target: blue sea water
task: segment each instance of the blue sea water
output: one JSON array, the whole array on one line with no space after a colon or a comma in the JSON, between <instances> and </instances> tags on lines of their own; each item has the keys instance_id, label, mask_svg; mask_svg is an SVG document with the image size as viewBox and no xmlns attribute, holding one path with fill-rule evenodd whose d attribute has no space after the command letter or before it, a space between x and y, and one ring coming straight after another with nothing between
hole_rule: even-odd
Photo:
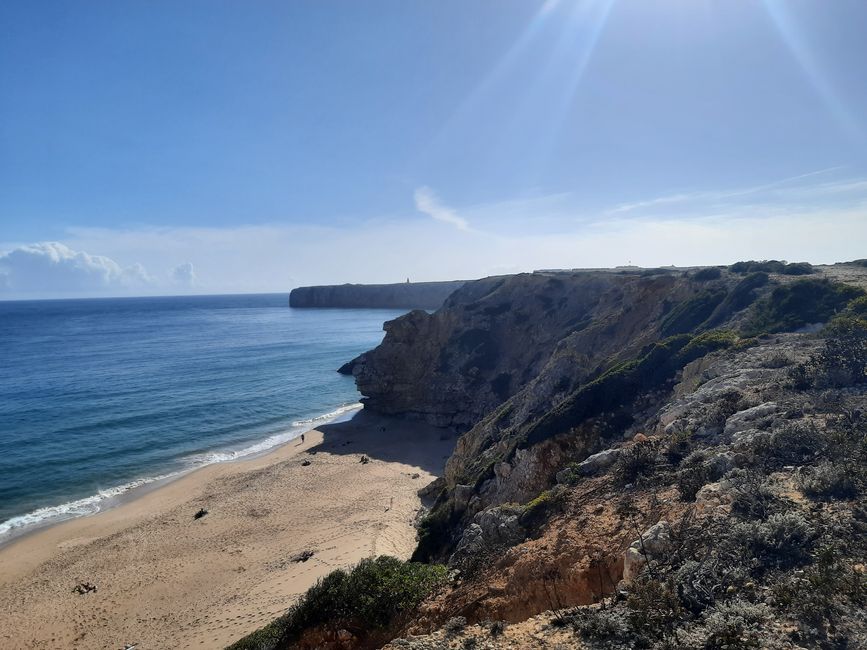
<instances>
[{"instance_id":1,"label":"blue sea water","mask_svg":"<svg viewBox=\"0 0 867 650\"><path fill-rule=\"evenodd\" d=\"M288 440L311 428L318 418L331 418L359 406L353 379L337 374L336 367L382 341L382 323L403 312L388 310L305 310L288 308L288 295L213 296L0 302L0 541L30 526L97 511L113 497L133 487L201 465L259 452Z\"/></svg>"}]
</instances>

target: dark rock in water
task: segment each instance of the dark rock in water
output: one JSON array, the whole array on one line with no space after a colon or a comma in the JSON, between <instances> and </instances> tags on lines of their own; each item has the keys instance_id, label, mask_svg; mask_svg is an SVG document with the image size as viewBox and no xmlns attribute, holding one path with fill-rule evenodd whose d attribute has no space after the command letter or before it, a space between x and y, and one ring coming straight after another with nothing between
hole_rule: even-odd
<instances>
[{"instance_id":1,"label":"dark rock in water","mask_svg":"<svg viewBox=\"0 0 867 650\"><path fill-rule=\"evenodd\" d=\"M337 371L339 374L346 375L353 375L353 370L355 366L355 361L353 360L343 364Z\"/></svg>"},{"instance_id":2,"label":"dark rock in water","mask_svg":"<svg viewBox=\"0 0 867 650\"><path fill-rule=\"evenodd\" d=\"M208 510L207 510L203 508L199 510L194 514L194 519L199 519L203 517L208 514Z\"/></svg>"},{"instance_id":3,"label":"dark rock in water","mask_svg":"<svg viewBox=\"0 0 867 650\"><path fill-rule=\"evenodd\" d=\"M306 459L300 464L303 466L307 466L311 465L311 461L307 459Z\"/></svg>"},{"instance_id":4,"label":"dark rock in water","mask_svg":"<svg viewBox=\"0 0 867 650\"><path fill-rule=\"evenodd\" d=\"M352 284L300 287L292 290L290 294L290 306L294 308L357 308L438 309L451 293L463 286L464 281L446 281L442 282L426 282L370 285Z\"/></svg>"}]
</instances>

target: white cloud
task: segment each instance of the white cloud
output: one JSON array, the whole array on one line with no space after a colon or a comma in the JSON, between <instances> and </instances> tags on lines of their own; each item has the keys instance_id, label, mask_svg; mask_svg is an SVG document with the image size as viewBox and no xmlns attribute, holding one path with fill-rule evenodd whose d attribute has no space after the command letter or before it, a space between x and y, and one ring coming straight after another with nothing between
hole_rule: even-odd
<instances>
[{"instance_id":1,"label":"white cloud","mask_svg":"<svg viewBox=\"0 0 867 650\"><path fill-rule=\"evenodd\" d=\"M851 178L834 184L823 178L821 184L789 183L786 194L750 194L745 202L732 191L631 212L591 211L580 206L580 195L556 195L461 207L459 211L473 225L458 236L435 219L417 219L409 215L358 222L342 227L294 224L248 225L224 228L145 228L125 230L85 228L71 229L62 244L6 245L5 250L17 249L0 257L0 297L70 295L70 282L81 295L127 294L286 292L295 285L400 282L409 276L413 281L472 278L544 268L607 267L630 263L644 266L726 264L745 259L782 259L826 263L864 257L863 244L867 238L867 183ZM88 282L72 283L76 263L86 267ZM162 272L150 276L133 261ZM133 285L128 278L150 278L149 283ZM99 251L105 258L74 251Z\"/></svg>"},{"instance_id":2,"label":"white cloud","mask_svg":"<svg viewBox=\"0 0 867 650\"><path fill-rule=\"evenodd\" d=\"M111 258L74 250L60 242L43 242L18 247L0 255L0 287L4 294L39 295L79 295L130 291L145 288L153 281L139 263L124 268Z\"/></svg>"},{"instance_id":3,"label":"white cloud","mask_svg":"<svg viewBox=\"0 0 867 650\"><path fill-rule=\"evenodd\" d=\"M173 268L171 272L171 278L174 283L181 286L190 288L196 285L196 276L194 266L191 262L186 262Z\"/></svg>"},{"instance_id":4,"label":"white cloud","mask_svg":"<svg viewBox=\"0 0 867 650\"><path fill-rule=\"evenodd\" d=\"M420 212L426 214L436 220L452 225L461 230L469 230L469 225L467 221L461 217L452 209L444 205L430 188L422 186L416 189L414 195L416 209Z\"/></svg>"}]
</instances>

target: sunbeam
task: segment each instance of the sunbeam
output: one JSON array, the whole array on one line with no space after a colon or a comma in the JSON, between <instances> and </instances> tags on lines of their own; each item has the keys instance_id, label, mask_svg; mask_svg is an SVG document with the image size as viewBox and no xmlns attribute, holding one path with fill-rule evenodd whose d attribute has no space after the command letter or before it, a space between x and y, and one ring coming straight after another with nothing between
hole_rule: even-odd
<instances>
[{"instance_id":1,"label":"sunbeam","mask_svg":"<svg viewBox=\"0 0 867 650\"><path fill-rule=\"evenodd\" d=\"M865 134L861 123L847 106L834 87L827 74L821 67L812 53L800 27L791 15L787 6L782 0L762 0L762 4L777 32L821 100L842 129L852 136L863 138Z\"/></svg>"}]
</instances>

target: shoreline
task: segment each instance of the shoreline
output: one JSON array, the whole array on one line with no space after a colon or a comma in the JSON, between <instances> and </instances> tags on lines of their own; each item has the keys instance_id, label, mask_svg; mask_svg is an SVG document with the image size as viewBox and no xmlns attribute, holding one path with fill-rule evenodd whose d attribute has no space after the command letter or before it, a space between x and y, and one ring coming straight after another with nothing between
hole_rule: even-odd
<instances>
[{"instance_id":1,"label":"shoreline","mask_svg":"<svg viewBox=\"0 0 867 650\"><path fill-rule=\"evenodd\" d=\"M407 559L415 545L414 520L422 503L415 492L439 475L456 439L428 425L379 416L359 410L348 420L321 425L305 434L304 444L297 437L258 456L205 465L126 499L109 509L46 526L17 537L0 547L0 647L123 647L125 643L139 643L138 648L185 647L222 647L272 620L317 580L335 568L348 566L369 555L390 554ZM80 582L96 583L99 592L79 595L70 592ZM291 556L307 549L315 552L309 561L293 562ZM198 520L192 516L201 507L210 512ZM371 462L359 462L365 454Z\"/></svg>"},{"instance_id":2,"label":"shoreline","mask_svg":"<svg viewBox=\"0 0 867 650\"><path fill-rule=\"evenodd\" d=\"M97 493L51 506L45 506L0 522L0 530L8 525L9 529L0 533L0 550L18 539L27 537L33 533L73 520L93 516L120 506L192 473L216 464L242 462L264 456L297 439L320 426L344 421L363 409L362 404L357 402L342 405L329 412L303 420L293 421L287 431L270 435L236 450L223 450L219 448L197 454L205 458L213 458L164 474L135 478L126 483L108 488ZM90 501L97 507L91 512L81 512L67 515L58 510L77 506L83 507ZM9 524L12 522L55 510L60 512L23 525ZM256 449L270 440L282 438L272 444Z\"/></svg>"}]
</instances>

